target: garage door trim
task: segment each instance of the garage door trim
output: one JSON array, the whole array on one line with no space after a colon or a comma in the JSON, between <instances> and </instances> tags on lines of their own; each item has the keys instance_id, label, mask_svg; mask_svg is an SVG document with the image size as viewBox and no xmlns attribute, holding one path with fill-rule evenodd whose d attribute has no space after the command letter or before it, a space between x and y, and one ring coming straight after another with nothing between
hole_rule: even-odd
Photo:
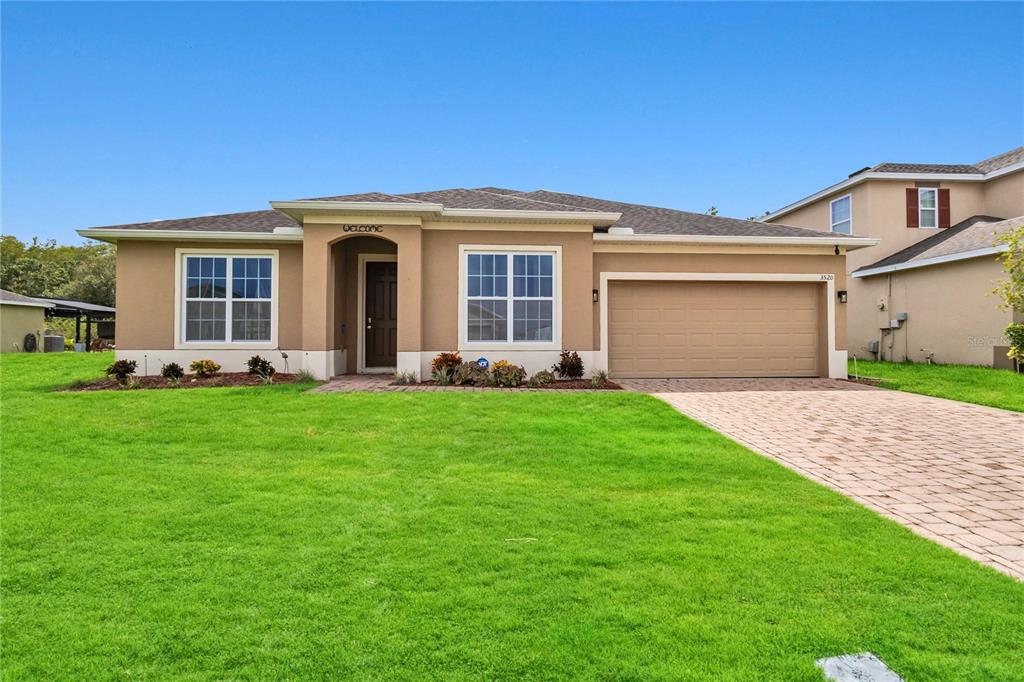
<instances>
[{"instance_id":1,"label":"garage door trim","mask_svg":"<svg viewBox=\"0 0 1024 682\"><path fill-rule=\"evenodd\" d=\"M609 365L609 281L659 281L748 282L752 281L773 282L808 282L825 284L827 296L826 342L828 369L828 376L832 378L847 378L847 351L836 350L835 327L835 303L836 299L835 282L836 273L721 273L691 272L601 272L600 277L600 349L597 354L597 366L607 372Z\"/></svg>"}]
</instances>

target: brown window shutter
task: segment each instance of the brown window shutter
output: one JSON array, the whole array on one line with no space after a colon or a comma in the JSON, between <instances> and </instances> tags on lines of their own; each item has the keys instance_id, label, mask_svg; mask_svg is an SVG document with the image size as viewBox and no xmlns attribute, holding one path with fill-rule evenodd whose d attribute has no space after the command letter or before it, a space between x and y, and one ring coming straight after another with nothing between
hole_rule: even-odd
<instances>
[{"instance_id":1,"label":"brown window shutter","mask_svg":"<svg viewBox=\"0 0 1024 682\"><path fill-rule=\"evenodd\" d=\"M950 198L950 189L938 189L938 228L949 228L951 223Z\"/></svg>"},{"instance_id":2,"label":"brown window shutter","mask_svg":"<svg viewBox=\"0 0 1024 682\"><path fill-rule=\"evenodd\" d=\"M918 196L918 192L917 188L906 188L906 219L908 228L919 228Z\"/></svg>"}]
</instances>

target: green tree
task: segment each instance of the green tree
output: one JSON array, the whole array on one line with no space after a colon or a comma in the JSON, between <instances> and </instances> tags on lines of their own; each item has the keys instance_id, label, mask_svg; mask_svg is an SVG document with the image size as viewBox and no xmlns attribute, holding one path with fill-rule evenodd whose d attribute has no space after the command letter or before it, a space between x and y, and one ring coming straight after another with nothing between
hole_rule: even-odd
<instances>
[{"instance_id":1,"label":"green tree","mask_svg":"<svg viewBox=\"0 0 1024 682\"><path fill-rule=\"evenodd\" d=\"M1024 223L1020 223L1016 228L1001 236L997 243L1007 245L1007 249L999 254L1007 278L999 282L995 290L1002 300L1003 307L1016 311L1024 311Z\"/></svg>"},{"instance_id":2,"label":"green tree","mask_svg":"<svg viewBox=\"0 0 1024 682\"><path fill-rule=\"evenodd\" d=\"M115 295L116 252L112 245L95 243L77 246L59 245L53 240L40 240L35 238L27 245L11 235L0 237L0 287L23 295L73 299L101 305L114 305Z\"/></svg>"}]
</instances>

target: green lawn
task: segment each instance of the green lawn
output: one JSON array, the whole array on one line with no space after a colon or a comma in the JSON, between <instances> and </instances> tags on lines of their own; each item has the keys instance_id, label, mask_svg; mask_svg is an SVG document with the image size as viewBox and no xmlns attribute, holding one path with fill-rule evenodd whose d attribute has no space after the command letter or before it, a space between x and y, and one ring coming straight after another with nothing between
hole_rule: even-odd
<instances>
[{"instance_id":1,"label":"green lawn","mask_svg":"<svg viewBox=\"0 0 1024 682\"><path fill-rule=\"evenodd\" d=\"M1012 371L988 367L957 365L935 365L857 360L857 370L860 375L882 379L882 387L893 389L1024 412L1024 374L1018 374ZM849 363L850 377L854 375L854 364L852 359Z\"/></svg>"},{"instance_id":2,"label":"green lawn","mask_svg":"<svg viewBox=\"0 0 1024 682\"><path fill-rule=\"evenodd\" d=\"M4 679L479 679L572 678L579 679L820 680L813 659L846 652L874 651L908 680L1020 679L1024 666L1024 585L936 545L678 415L653 397L626 393L532 394L482 393L308 394L297 386L85 393L52 393L53 387L97 375L110 356L4 356L0 362L2 437L2 674Z\"/></svg>"}]
</instances>

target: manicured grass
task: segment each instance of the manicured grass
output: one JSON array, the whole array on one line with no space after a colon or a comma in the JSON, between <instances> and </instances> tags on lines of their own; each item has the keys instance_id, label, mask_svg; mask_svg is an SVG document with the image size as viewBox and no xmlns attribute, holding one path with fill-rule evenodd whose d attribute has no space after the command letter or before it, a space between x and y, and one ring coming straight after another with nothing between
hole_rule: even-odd
<instances>
[{"instance_id":1,"label":"manicured grass","mask_svg":"<svg viewBox=\"0 0 1024 682\"><path fill-rule=\"evenodd\" d=\"M858 360L857 371L863 376L881 379L883 387L893 389L1024 412L1024 375L1012 371L987 367L956 365L936 365L882 362ZM854 375L854 364L852 359L849 364L850 377Z\"/></svg>"},{"instance_id":2,"label":"manicured grass","mask_svg":"<svg viewBox=\"0 0 1024 682\"><path fill-rule=\"evenodd\" d=\"M565 395L480 393L310 394L295 386L69 394L51 388L97 374L110 357L70 355L4 356L0 362L2 401L2 665L4 679L580 679L821 680L813 659L846 652L874 651L908 680L1019 679L1024 666L1024 585L913 534L676 414L653 397L623 393Z\"/></svg>"}]
</instances>

